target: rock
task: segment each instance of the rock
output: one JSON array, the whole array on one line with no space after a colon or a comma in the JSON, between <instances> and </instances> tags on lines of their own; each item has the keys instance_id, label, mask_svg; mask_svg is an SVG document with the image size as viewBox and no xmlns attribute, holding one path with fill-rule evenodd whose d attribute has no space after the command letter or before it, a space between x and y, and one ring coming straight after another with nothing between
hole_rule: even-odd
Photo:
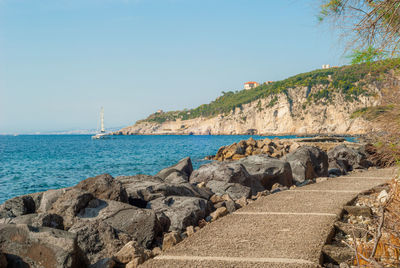
<instances>
[{"instance_id":1,"label":"rock","mask_svg":"<svg viewBox=\"0 0 400 268\"><path fill-rule=\"evenodd\" d=\"M114 268L117 264L114 260L113 258L105 258L100 260L94 264L90 265L89 268Z\"/></svg>"},{"instance_id":2,"label":"rock","mask_svg":"<svg viewBox=\"0 0 400 268\"><path fill-rule=\"evenodd\" d=\"M64 226L66 230L73 225L76 216L81 210L85 208L94 197L92 194L82 190L74 188L71 188L63 194L53 203L52 207L49 211L49 213L59 215L63 217L64 222Z\"/></svg>"},{"instance_id":3,"label":"rock","mask_svg":"<svg viewBox=\"0 0 400 268\"><path fill-rule=\"evenodd\" d=\"M11 218L32 213L35 213L36 209L36 207L34 199L29 195L25 195L21 196L15 197L4 202L4 204L0 206L0 218Z\"/></svg>"},{"instance_id":4,"label":"rock","mask_svg":"<svg viewBox=\"0 0 400 268\"><path fill-rule=\"evenodd\" d=\"M147 258L147 256L145 253L143 248L138 245L135 241L131 241L126 244L114 255L114 259L118 262L124 264L126 264L136 259L136 263L139 264L143 263Z\"/></svg>"},{"instance_id":5,"label":"rock","mask_svg":"<svg viewBox=\"0 0 400 268\"><path fill-rule=\"evenodd\" d=\"M214 221L228 214L228 210L224 207L221 207L219 208L215 211L210 214L211 218L212 216L212 221Z\"/></svg>"},{"instance_id":6,"label":"rock","mask_svg":"<svg viewBox=\"0 0 400 268\"><path fill-rule=\"evenodd\" d=\"M247 199L248 198L243 197L235 201L235 202L238 206L240 208L244 207L248 204Z\"/></svg>"},{"instance_id":7,"label":"rock","mask_svg":"<svg viewBox=\"0 0 400 268\"><path fill-rule=\"evenodd\" d=\"M161 234L162 229L158 220L155 212L151 210L138 208L125 203L109 200L102 200L96 199L91 202L89 206L80 212L78 215L77 225L82 226L82 224L89 224L98 220L108 224L120 232L123 232L133 237L139 244L141 246L145 248L149 248L157 236ZM75 224L72 229L71 232L76 228Z\"/></svg>"},{"instance_id":8,"label":"rock","mask_svg":"<svg viewBox=\"0 0 400 268\"><path fill-rule=\"evenodd\" d=\"M8 264L7 259L5 255L5 254L0 251L0 267L2 268L6 268Z\"/></svg>"},{"instance_id":9,"label":"rock","mask_svg":"<svg viewBox=\"0 0 400 268\"><path fill-rule=\"evenodd\" d=\"M181 241L181 237L180 237L179 233L174 231L174 232L167 233L164 235L162 249L163 251L167 250L171 248L175 245Z\"/></svg>"},{"instance_id":10,"label":"rock","mask_svg":"<svg viewBox=\"0 0 400 268\"><path fill-rule=\"evenodd\" d=\"M70 230L71 233L75 233L77 236L77 243L92 264L95 264L106 257L110 258L117 252L127 243L133 239L133 237L123 232L120 232L109 224L101 221L101 220L86 222L85 220L75 224Z\"/></svg>"},{"instance_id":11,"label":"rock","mask_svg":"<svg viewBox=\"0 0 400 268\"><path fill-rule=\"evenodd\" d=\"M214 208L217 209L221 207L225 207L225 201L222 201L214 204Z\"/></svg>"},{"instance_id":12,"label":"rock","mask_svg":"<svg viewBox=\"0 0 400 268\"><path fill-rule=\"evenodd\" d=\"M340 247L342 246L330 245L324 245L322 251L329 259L337 264L351 260L354 256L354 250L346 246Z\"/></svg>"},{"instance_id":13,"label":"rock","mask_svg":"<svg viewBox=\"0 0 400 268\"><path fill-rule=\"evenodd\" d=\"M276 159L263 155L258 155L256 156L250 156L238 161L238 163L242 164L245 168L248 173L262 185L262 187L258 187L256 192L253 191L252 195L256 195L257 192L270 189L274 183L279 183L285 186L291 187L293 180L291 168L288 162Z\"/></svg>"},{"instance_id":14,"label":"rock","mask_svg":"<svg viewBox=\"0 0 400 268\"><path fill-rule=\"evenodd\" d=\"M234 201L232 200L228 200L230 201L225 201L225 206L229 213L233 213L236 209L236 205Z\"/></svg>"},{"instance_id":15,"label":"rock","mask_svg":"<svg viewBox=\"0 0 400 268\"><path fill-rule=\"evenodd\" d=\"M227 194L232 197L233 200L237 200L243 197L247 198L251 196L252 192L252 190L250 187L244 186L238 183L228 183L221 181L211 180L213 181L209 181L206 185L211 191L217 195L223 195Z\"/></svg>"},{"instance_id":16,"label":"rock","mask_svg":"<svg viewBox=\"0 0 400 268\"><path fill-rule=\"evenodd\" d=\"M194 170L190 178L190 183L197 183L206 182L208 187L210 187L209 182L212 181L221 181L227 183L236 183L250 188L253 194L254 194L265 189L258 180L254 178L248 173L246 168L239 162L243 160L239 160L239 161L227 163L228 162L213 162L208 164L202 165L198 170ZM231 195L232 199L234 197Z\"/></svg>"},{"instance_id":17,"label":"rock","mask_svg":"<svg viewBox=\"0 0 400 268\"><path fill-rule=\"evenodd\" d=\"M256 193L258 194L252 199L256 200L263 196L268 196L270 193L270 191L266 190L264 191Z\"/></svg>"},{"instance_id":18,"label":"rock","mask_svg":"<svg viewBox=\"0 0 400 268\"><path fill-rule=\"evenodd\" d=\"M192 225L196 225L200 219L202 219L208 215L212 208L212 203L205 199L194 197L172 196L168 196L170 197L156 199L149 202L147 208L155 211L157 215L164 213L169 219L171 223L169 230L172 231L184 231L186 227Z\"/></svg>"},{"instance_id":19,"label":"rock","mask_svg":"<svg viewBox=\"0 0 400 268\"><path fill-rule=\"evenodd\" d=\"M205 217L205 220L207 223L211 222L212 218L210 215Z\"/></svg>"},{"instance_id":20,"label":"rock","mask_svg":"<svg viewBox=\"0 0 400 268\"><path fill-rule=\"evenodd\" d=\"M224 198L223 199L221 195L216 195L215 193L212 197L211 195L210 201L214 204L225 201Z\"/></svg>"},{"instance_id":21,"label":"rock","mask_svg":"<svg viewBox=\"0 0 400 268\"><path fill-rule=\"evenodd\" d=\"M199 220L198 225L201 229L202 228L206 226L208 222L204 219L200 219L202 220Z\"/></svg>"},{"instance_id":22,"label":"rock","mask_svg":"<svg viewBox=\"0 0 400 268\"><path fill-rule=\"evenodd\" d=\"M293 178L296 183L300 183L306 180L313 179L319 177L324 177L328 176L328 158L327 154L323 151L316 147L308 146L303 146L294 152L286 155L285 160L289 162L292 170Z\"/></svg>"},{"instance_id":23,"label":"rock","mask_svg":"<svg viewBox=\"0 0 400 268\"><path fill-rule=\"evenodd\" d=\"M345 174L347 174L343 172L345 172L343 168L343 170L338 168L330 168L328 171L328 175L331 177L337 177Z\"/></svg>"},{"instance_id":24,"label":"rock","mask_svg":"<svg viewBox=\"0 0 400 268\"><path fill-rule=\"evenodd\" d=\"M95 197L99 199L105 199L123 202L128 204L128 196L125 189L119 181L115 180L111 175L107 174L103 174L95 177L88 178L82 181L74 187L90 193Z\"/></svg>"},{"instance_id":25,"label":"rock","mask_svg":"<svg viewBox=\"0 0 400 268\"><path fill-rule=\"evenodd\" d=\"M160 178L146 175L137 175L133 176L123 176L115 178L122 183L126 190L128 194L130 204L141 208L145 208L148 202L155 199L163 197L174 196L180 196L197 197L207 199L209 199L212 194L213 193L206 188L200 188L186 182L184 183L174 184L166 182Z\"/></svg>"},{"instance_id":26,"label":"rock","mask_svg":"<svg viewBox=\"0 0 400 268\"><path fill-rule=\"evenodd\" d=\"M384 203L386 202L388 198L388 194L386 190L382 190L379 194L377 198L377 199L380 203Z\"/></svg>"},{"instance_id":27,"label":"rock","mask_svg":"<svg viewBox=\"0 0 400 268\"><path fill-rule=\"evenodd\" d=\"M343 144L338 146L337 146L332 149L328 151L329 165L329 169L339 169L343 175L348 173L346 172L356 169L364 169L369 167L373 164L369 161L368 162L366 155L360 151L358 151Z\"/></svg>"},{"instance_id":28,"label":"rock","mask_svg":"<svg viewBox=\"0 0 400 268\"><path fill-rule=\"evenodd\" d=\"M43 213L35 214L29 214L16 217L10 220L9 223L18 224L26 224L35 227L48 227L57 229L64 230L63 218L60 216L56 214Z\"/></svg>"},{"instance_id":29,"label":"rock","mask_svg":"<svg viewBox=\"0 0 400 268\"><path fill-rule=\"evenodd\" d=\"M7 254L8 267L68 267L86 267L88 262L77 245L76 235L65 231L44 227L35 228L27 225L4 224L0 224L0 247L2 252Z\"/></svg>"},{"instance_id":30,"label":"rock","mask_svg":"<svg viewBox=\"0 0 400 268\"><path fill-rule=\"evenodd\" d=\"M46 212L51 209L52 206L55 201L68 190L72 189L70 188L61 188L63 189L50 190L43 192L43 194L41 200L39 208L38 206L37 212L42 213Z\"/></svg>"},{"instance_id":31,"label":"rock","mask_svg":"<svg viewBox=\"0 0 400 268\"><path fill-rule=\"evenodd\" d=\"M371 217L372 215L372 211L370 207L366 206L344 206L344 210L349 214L354 216L358 216Z\"/></svg>"},{"instance_id":32,"label":"rock","mask_svg":"<svg viewBox=\"0 0 400 268\"><path fill-rule=\"evenodd\" d=\"M188 177L180 172L178 171L173 171L164 179L164 183L165 182L172 184L179 184L188 182Z\"/></svg>"},{"instance_id":33,"label":"rock","mask_svg":"<svg viewBox=\"0 0 400 268\"><path fill-rule=\"evenodd\" d=\"M152 254L154 256L156 256L162 253L162 251L160 247L155 247L154 249L153 247Z\"/></svg>"},{"instance_id":34,"label":"rock","mask_svg":"<svg viewBox=\"0 0 400 268\"><path fill-rule=\"evenodd\" d=\"M190 236L194 234L195 232L194 227L193 226L189 226L186 228L186 232L188 236Z\"/></svg>"},{"instance_id":35,"label":"rock","mask_svg":"<svg viewBox=\"0 0 400 268\"><path fill-rule=\"evenodd\" d=\"M177 164L170 167L166 168L162 170L158 173L155 176L159 177L164 180L172 173L175 172L177 172L184 175L186 177L186 181L190 176L193 171L193 168L190 156L179 161Z\"/></svg>"},{"instance_id":36,"label":"rock","mask_svg":"<svg viewBox=\"0 0 400 268\"><path fill-rule=\"evenodd\" d=\"M353 234L356 238L361 238L367 235L368 231L366 227L367 226L361 225L351 224L342 222L340 221L336 221L334 225L336 229L342 232L346 235L348 235L353 238Z\"/></svg>"}]
</instances>

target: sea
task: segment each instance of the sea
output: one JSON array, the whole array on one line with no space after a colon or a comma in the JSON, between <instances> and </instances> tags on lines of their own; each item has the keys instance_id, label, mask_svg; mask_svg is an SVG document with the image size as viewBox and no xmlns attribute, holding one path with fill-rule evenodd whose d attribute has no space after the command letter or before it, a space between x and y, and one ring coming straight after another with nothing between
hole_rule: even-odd
<instances>
[{"instance_id":1,"label":"sea","mask_svg":"<svg viewBox=\"0 0 400 268\"><path fill-rule=\"evenodd\" d=\"M216 136L212 135L202 136L175 136L171 135L165 136L113 136L109 139L93 140L90 135L28 135L10 136L2 135L0 139L0 204L13 197L25 194L72 186L89 177L107 173L113 176L144 174L153 175L162 169L176 163L181 159L190 156L195 169L209 161L203 159L209 155L214 155L221 146L227 145L252 137L256 140L266 138L262 136ZM296 136L280 136L281 139L294 138ZM269 139L277 136L268 136Z\"/></svg>"}]
</instances>

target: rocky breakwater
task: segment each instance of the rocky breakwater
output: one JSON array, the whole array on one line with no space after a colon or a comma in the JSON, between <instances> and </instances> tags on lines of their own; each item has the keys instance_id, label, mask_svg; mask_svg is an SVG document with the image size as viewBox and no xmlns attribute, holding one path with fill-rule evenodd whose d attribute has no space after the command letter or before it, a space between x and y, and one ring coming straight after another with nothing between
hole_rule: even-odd
<instances>
[{"instance_id":1,"label":"rocky breakwater","mask_svg":"<svg viewBox=\"0 0 400 268\"><path fill-rule=\"evenodd\" d=\"M327 153L317 147L301 146L296 150L289 150L287 154L276 159L266 154L251 155L238 160L226 161L213 161L202 166L197 170L193 170L190 158L183 159L175 165L162 170L154 176L142 175L113 177L105 174L87 179L72 187L21 196L8 200L0 206L0 262L1 266L21 267L136 267L148 259L167 249L211 222L246 205L263 196L315 182L315 178L329 176L330 168L342 172L348 172L353 169L369 167L361 152L344 146L336 148Z\"/></svg>"}]
</instances>

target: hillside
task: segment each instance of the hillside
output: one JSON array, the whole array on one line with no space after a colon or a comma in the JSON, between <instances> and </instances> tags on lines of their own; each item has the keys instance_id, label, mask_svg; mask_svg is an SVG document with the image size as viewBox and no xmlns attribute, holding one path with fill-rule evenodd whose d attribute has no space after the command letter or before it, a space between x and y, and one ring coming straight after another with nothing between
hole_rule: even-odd
<instances>
[{"instance_id":1,"label":"hillside","mask_svg":"<svg viewBox=\"0 0 400 268\"><path fill-rule=\"evenodd\" d=\"M147 134L244 134L248 133L261 134L286 134L290 133L303 134L331 133L340 134L362 134L371 130L372 126L365 116L361 116L368 107L379 107L383 102L386 90L391 90L400 83L400 59L391 59L368 64L351 65L335 68L317 70L301 74L266 85L262 85L253 89L234 92L228 92L211 102L190 110L155 113L131 126L120 130L114 133L120 135Z\"/></svg>"}]
</instances>

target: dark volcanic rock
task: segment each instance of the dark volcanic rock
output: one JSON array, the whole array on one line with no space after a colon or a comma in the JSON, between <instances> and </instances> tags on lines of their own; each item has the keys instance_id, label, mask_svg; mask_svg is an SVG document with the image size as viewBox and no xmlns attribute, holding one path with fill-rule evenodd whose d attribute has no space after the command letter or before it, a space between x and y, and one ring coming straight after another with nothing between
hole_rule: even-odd
<instances>
[{"instance_id":1,"label":"dark volcanic rock","mask_svg":"<svg viewBox=\"0 0 400 268\"><path fill-rule=\"evenodd\" d=\"M128 204L110 200L105 200L93 199L88 205L88 206L77 215L76 222L79 225L81 221L85 221L89 225L91 221L100 220L108 224L120 232L124 232L135 238L140 245L147 248L151 245L156 236L160 234L161 228L154 211L147 209L143 209L132 206Z\"/></svg>"},{"instance_id":2,"label":"dark volcanic rock","mask_svg":"<svg viewBox=\"0 0 400 268\"><path fill-rule=\"evenodd\" d=\"M36 207L36 205L34 199L29 195L23 195L25 196L20 196L7 200L4 204L0 206L0 218L11 218L15 217L32 213L35 213Z\"/></svg>"},{"instance_id":3,"label":"dark volcanic rock","mask_svg":"<svg viewBox=\"0 0 400 268\"><path fill-rule=\"evenodd\" d=\"M57 229L64 230L63 218L60 216L56 214L42 213L35 214L37 213L33 214L29 214L20 216L13 218L8 222L6 223L21 224L26 224L35 227L48 227Z\"/></svg>"},{"instance_id":4,"label":"dark volcanic rock","mask_svg":"<svg viewBox=\"0 0 400 268\"><path fill-rule=\"evenodd\" d=\"M212 194L211 192L206 189L197 187L187 182L174 184L166 182L160 178L147 175L137 175L133 176L125 176L117 177L116 180L120 181L125 188L128 194L130 204L141 207L146 207L147 202L153 200L157 198L170 196L172 195L176 196L180 196L199 197L208 199ZM168 177L170 177L175 173L171 173Z\"/></svg>"},{"instance_id":5,"label":"dark volcanic rock","mask_svg":"<svg viewBox=\"0 0 400 268\"><path fill-rule=\"evenodd\" d=\"M227 183L222 181L212 180L211 179L206 185L212 192L218 195L222 195L227 194L234 200L238 200L243 197L248 198L250 198L252 194L252 190L250 187L244 186L238 183Z\"/></svg>"},{"instance_id":6,"label":"dark volcanic rock","mask_svg":"<svg viewBox=\"0 0 400 268\"><path fill-rule=\"evenodd\" d=\"M64 220L64 225L67 230L71 226L72 226L75 220L76 215L83 209L88 206L89 202L95 197L92 194L82 190L74 188L71 188L62 195L52 204L52 208L49 211L49 213L56 214L62 216Z\"/></svg>"},{"instance_id":7,"label":"dark volcanic rock","mask_svg":"<svg viewBox=\"0 0 400 268\"><path fill-rule=\"evenodd\" d=\"M347 145L343 144L332 149L328 152L329 162L329 169L339 169L342 174L347 174L347 172L357 169L361 169L370 167L373 164L368 160L366 155L360 151L346 146Z\"/></svg>"},{"instance_id":8,"label":"dark volcanic rock","mask_svg":"<svg viewBox=\"0 0 400 268\"><path fill-rule=\"evenodd\" d=\"M238 161L233 162L213 162L208 164L202 165L198 170L194 170L190 178L190 183L199 183L204 182L207 184L211 181L216 181L225 182L227 185L227 187L233 184L239 184L250 188L254 196L258 192L265 190L262 184L256 176L250 175L246 168Z\"/></svg>"},{"instance_id":9,"label":"dark volcanic rock","mask_svg":"<svg viewBox=\"0 0 400 268\"><path fill-rule=\"evenodd\" d=\"M158 214L163 213L167 217L168 217L171 223L169 230L172 231L184 231L187 226L193 225L197 225L198 221L202 219L211 212L212 207L212 203L210 201L200 198L193 197L175 196L168 196L170 197L160 198L153 200L148 203L148 208L154 210Z\"/></svg>"},{"instance_id":10,"label":"dark volcanic rock","mask_svg":"<svg viewBox=\"0 0 400 268\"><path fill-rule=\"evenodd\" d=\"M243 165L253 179L254 178L266 189L270 190L273 184L278 183L284 186L290 187L293 182L292 171L290 166L288 162L269 157L265 155L255 155L244 158L238 161L237 162ZM255 195L254 191L252 194Z\"/></svg>"},{"instance_id":11,"label":"dark volcanic rock","mask_svg":"<svg viewBox=\"0 0 400 268\"><path fill-rule=\"evenodd\" d=\"M128 203L128 196L125 189L119 181L115 180L111 175L107 174L103 174L98 176L89 178L82 181L74 187L88 192L93 194L94 197L101 199L105 199L123 202Z\"/></svg>"},{"instance_id":12,"label":"dark volcanic rock","mask_svg":"<svg viewBox=\"0 0 400 268\"><path fill-rule=\"evenodd\" d=\"M88 258L91 264L93 264L106 257L111 257L123 247L127 243L132 240L131 236L123 232L117 230L107 223L103 222L100 220L96 220L89 223L82 221L73 226L70 230L71 233L75 233L77 236L77 243L84 253Z\"/></svg>"},{"instance_id":13,"label":"dark volcanic rock","mask_svg":"<svg viewBox=\"0 0 400 268\"><path fill-rule=\"evenodd\" d=\"M0 251L6 254L9 267L44 267L48 268L69 267L86 267L88 262L77 245L76 235L69 232L43 227L37 228L26 225L4 224L0 224Z\"/></svg>"},{"instance_id":14,"label":"dark volcanic rock","mask_svg":"<svg viewBox=\"0 0 400 268\"><path fill-rule=\"evenodd\" d=\"M289 163L291 167L294 181L295 180L298 184L306 180L313 179L319 177L328 177L328 157L326 153L320 149L316 147L308 146L302 146L294 152L287 155L285 158Z\"/></svg>"},{"instance_id":15,"label":"dark volcanic rock","mask_svg":"<svg viewBox=\"0 0 400 268\"><path fill-rule=\"evenodd\" d=\"M184 177L186 177L186 181L190 176L193 171L193 168L190 156L179 161L176 165L166 168L162 170L154 176L160 177L162 180L166 179L171 173L176 172L180 173Z\"/></svg>"}]
</instances>

